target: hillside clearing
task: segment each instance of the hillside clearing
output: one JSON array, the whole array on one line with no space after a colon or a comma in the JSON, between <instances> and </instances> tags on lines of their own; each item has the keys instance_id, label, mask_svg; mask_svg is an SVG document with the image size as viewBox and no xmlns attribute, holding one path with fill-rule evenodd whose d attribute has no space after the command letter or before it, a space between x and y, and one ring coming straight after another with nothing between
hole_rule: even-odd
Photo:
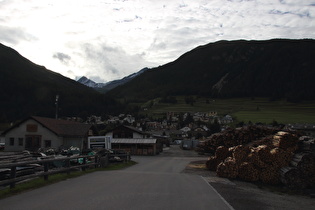
<instances>
[{"instance_id":1,"label":"hillside clearing","mask_svg":"<svg viewBox=\"0 0 315 210\"><path fill-rule=\"evenodd\" d=\"M263 123L271 123L275 121L286 124L291 123L315 123L315 101L306 101L298 103L292 103L284 100L272 101L266 98L245 98L223 99L200 98L194 97L195 101L192 105L186 103L183 96L176 97L177 103L173 104L165 103L160 103L158 99L152 100L141 106L142 110L140 113L154 118L159 118L168 112L180 113L191 112L209 112L216 111L221 116L229 114L239 122L246 122L250 121L254 123L260 122ZM150 107L147 105L149 104L153 105Z\"/></svg>"}]
</instances>

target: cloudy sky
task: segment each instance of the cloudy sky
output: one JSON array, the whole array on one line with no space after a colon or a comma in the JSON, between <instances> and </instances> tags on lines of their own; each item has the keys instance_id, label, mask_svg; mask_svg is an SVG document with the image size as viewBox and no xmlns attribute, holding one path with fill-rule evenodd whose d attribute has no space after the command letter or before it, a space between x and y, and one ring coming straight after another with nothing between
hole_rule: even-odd
<instances>
[{"instance_id":1,"label":"cloudy sky","mask_svg":"<svg viewBox=\"0 0 315 210\"><path fill-rule=\"evenodd\" d=\"M253 40L262 40L274 38L315 38L315 0L155 0L36 0L0 0L0 42L16 50L25 57L36 63L70 78L75 79L79 76L86 76L98 82L104 82L122 78L145 67L155 67L174 60L184 53L200 45L221 40L236 40L240 39Z\"/></svg>"}]
</instances>

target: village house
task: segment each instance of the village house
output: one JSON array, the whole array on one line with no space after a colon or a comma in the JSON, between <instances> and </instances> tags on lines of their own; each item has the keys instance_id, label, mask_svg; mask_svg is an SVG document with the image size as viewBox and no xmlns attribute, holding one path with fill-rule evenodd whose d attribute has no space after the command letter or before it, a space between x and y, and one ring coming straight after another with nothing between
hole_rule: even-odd
<instances>
[{"instance_id":1,"label":"village house","mask_svg":"<svg viewBox=\"0 0 315 210\"><path fill-rule=\"evenodd\" d=\"M226 116L219 118L218 121L219 124L226 124L233 123L233 119L230 115L226 115Z\"/></svg>"},{"instance_id":2,"label":"village house","mask_svg":"<svg viewBox=\"0 0 315 210\"><path fill-rule=\"evenodd\" d=\"M98 116L92 115L88 117L87 118L87 123L92 124L103 124L102 119L101 121L101 116Z\"/></svg>"},{"instance_id":3,"label":"village house","mask_svg":"<svg viewBox=\"0 0 315 210\"><path fill-rule=\"evenodd\" d=\"M202 137L206 137L208 133L207 133L209 129L205 126L201 127L197 127L193 129L188 133L192 134L190 135L196 137L198 139Z\"/></svg>"},{"instance_id":4,"label":"village house","mask_svg":"<svg viewBox=\"0 0 315 210\"><path fill-rule=\"evenodd\" d=\"M135 118L134 117L130 115L126 115L126 116L123 120L123 121L128 123L131 124L135 122Z\"/></svg>"},{"instance_id":5,"label":"village house","mask_svg":"<svg viewBox=\"0 0 315 210\"><path fill-rule=\"evenodd\" d=\"M36 151L40 148L60 148L61 146L68 149L71 145L82 149L87 147L87 140L89 136L97 135L97 131L93 125L80 123L79 122L57 119L48 118L35 116L32 116L14 125L3 133L5 141L5 151L21 151L25 150Z\"/></svg>"},{"instance_id":6,"label":"village house","mask_svg":"<svg viewBox=\"0 0 315 210\"><path fill-rule=\"evenodd\" d=\"M151 138L150 135L141 131L136 128L129 126L121 125L117 127L110 131L105 134L106 136L110 136L112 138L111 143L112 149L119 149L124 150L129 153L133 155L156 155L163 151L163 146L161 141L156 138Z\"/></svg>"},{"instance_id":7,"label":"village house","mask_svg":"<svg viewBox=\"0 0 315 210\"><path fill-rule=\"evenodd\" d=\"M187 137L188 136L187 133L181 130L177 130L178 129L174 130L169 130L168 134L170 137L171 141L177 140L181 140Z\"/></svg>"},{"instance_id":8,"label":"village house","mask_svg":"<svg viewBox=\"0 0 315 210\"><path fill-rule=\"evenodd\" d=\"M180 130L184 132L185 133L187 133L191 131L191 128L186 126L186 127L181 128Z\"/></svg>"},{"instance_id":9,"label":"village house","mask_svg":"<svg viewBox=\"0 0 315 210\"><path fill-rule=\"evenodd\" d=\"M107 120L107 124L115 124L120 123L120 121L119 117L115 116L111 116L110 119Z\"/></svg>"},{"instance_id":10,"label":"village house","mask_svg":"<svg viewBox=\"0 0 315 210\"><path fill-rule=\"evenodd\" d=\"M156 121L152 122L146 122L146 129L149 130L161 130L162 128L162 124L159 122L154 122Z\"/></svg>"}]
</instances>

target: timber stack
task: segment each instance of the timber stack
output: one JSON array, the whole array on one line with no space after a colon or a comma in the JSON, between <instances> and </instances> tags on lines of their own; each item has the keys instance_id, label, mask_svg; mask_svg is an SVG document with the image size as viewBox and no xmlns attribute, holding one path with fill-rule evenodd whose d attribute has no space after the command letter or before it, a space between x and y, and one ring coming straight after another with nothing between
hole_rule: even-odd
<instances>
[{"instance_id":1,"label":"timber stack","mask_svg":"<svg viewBox=\"0 0 315 210\"><path fill-rule=\"evenodd\" d=\"M258 139L274 134L280 130L276 128L272 128L264 126L260 126L250 125L252 126L248 126L234 129L229 128L219 133L216 133L210 136L210 138L205 141L204 145L203 145L198 149L206 153L211 152L209 153L214 153L219 146L224 146L228 148L231 147L240 145L244 145L252 142Z\"/></svg>"},{"instance_id":2,"label":"timber stack","mask_svg":"<svg viewBox=\"0 0 315 210\"><path fill-rule=\"evenodd\" d=\"M275 129L263 128L254 129L253 127L249 129L248 128L235 130L235 134L231 130L215 135L205 145L216 148L213 156L209 157L206 165L209 170L216 171L218 176L232 179L237 178L246 181L254 182L258 181L267 184L278 184L282 183L291 188L302 188L315 187L315 166L314 143L314 139L302 137L297 133L293 131L280 131ZM258 134L246 134L246 132L253 132L258 131ZM236 139L242 135L243 139Z\"/></svg>"}]
</instances>

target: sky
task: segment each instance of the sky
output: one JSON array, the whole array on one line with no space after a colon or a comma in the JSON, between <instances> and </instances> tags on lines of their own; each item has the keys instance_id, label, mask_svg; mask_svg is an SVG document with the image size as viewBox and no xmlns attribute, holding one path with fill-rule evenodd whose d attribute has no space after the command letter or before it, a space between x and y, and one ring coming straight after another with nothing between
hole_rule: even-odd
<instances>
[{"instance_id":1,"label":"sky","mask_svg":"<svg viewBox=\"0 0 315 210\"><path fill-rule=\"evenodd\" d=\"M156 67L175 60L183 54L199 46L222 40L265 40L275 38L288 38L292 39L315 38L315 0L0 0L0 43L17 50L20 54L33 62L72 79L77 79L81 76L85 76L97 82L106 82L121 78L138 71L145 67Z\"/></svg>"}]
</instances>

